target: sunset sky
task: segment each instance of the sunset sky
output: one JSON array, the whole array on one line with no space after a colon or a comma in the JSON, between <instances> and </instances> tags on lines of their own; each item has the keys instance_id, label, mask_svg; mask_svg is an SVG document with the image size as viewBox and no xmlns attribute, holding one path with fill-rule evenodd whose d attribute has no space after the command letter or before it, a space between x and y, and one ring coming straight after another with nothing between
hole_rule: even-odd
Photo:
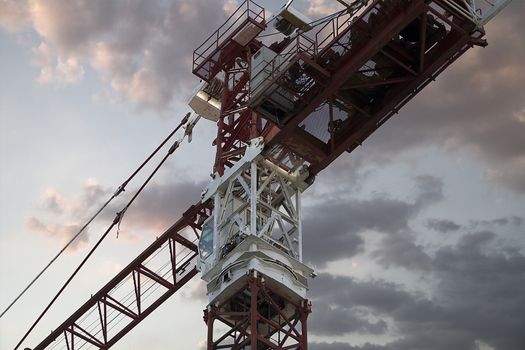
<instances>
[{"instance_id":1,"label":"sunset sky","mask_svg":"<svg viewBox=\"0 0 525 350\"><path fill-rule=\"evenodd\" d=\"M312 313L309 326L310 350L525 350L525 84L525 1L515 0L486 27L488 48L472 48L351 155L345 154L318 176L315 184L304 193L305 258L320 275L311 282ZM237 0L0 0L0 305L2 311L54 255L189 111L187 101L199 80L191 74L191 53L237 6ZM215 125L205 120L196 125L192 142L180 148L124 217L118 239L114 231L25 344L33 347L143 250L197 200L211 173ZM202 284L197 277L122 340L113 349L202 349L207 332L201 315L207 301ZM11 350L151 170L150 166L0 321L0 348ZM296 0L293 4L314 19L339 9L336 0ZM271 12L280 8L282 1L259 1Z\"/></svg>"}]
</instances>

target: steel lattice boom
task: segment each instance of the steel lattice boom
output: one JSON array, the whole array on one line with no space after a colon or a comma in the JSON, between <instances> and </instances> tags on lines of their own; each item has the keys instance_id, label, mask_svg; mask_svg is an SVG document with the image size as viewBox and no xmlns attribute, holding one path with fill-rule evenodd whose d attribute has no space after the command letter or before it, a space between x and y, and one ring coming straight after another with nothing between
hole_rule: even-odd
<instances>
[{"instance_id":1,"label":"steel lattice boom","mask_svg":"<svg viewBox=\"0 0 525 350\"><path fill-rule=\"evenodd\" d=\"M196 263L197 247L194 242L200 231L202 223L210 214L211 207L201 203L191 208L171 227L141 254L98 292L94 295L70 317L37 346L33 350L54 349L62 349L73 350L89 345L88 348L108 349L132 329L197 274ZM193 241L187 238L193 235Z\"/></svg>"}]
</instances>

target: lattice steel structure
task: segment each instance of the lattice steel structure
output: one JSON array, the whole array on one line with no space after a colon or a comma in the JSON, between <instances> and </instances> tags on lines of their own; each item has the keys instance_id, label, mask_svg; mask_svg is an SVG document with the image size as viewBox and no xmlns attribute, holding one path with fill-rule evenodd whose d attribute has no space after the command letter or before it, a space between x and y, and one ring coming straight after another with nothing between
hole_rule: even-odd
<instances>
[{"instance_id":1,"label":"lattice steel structure","mask_svg":"<svg viewBox=\"0 0 525 350\"><path fill-rule=\"evenodd\" d=\"M205 311L204 319L208 327L207 342L207 349L295 349L306 350L308 346L307 335L307 319L312 307L307 300L295 301L289 299L270 286L266 284L263 277L257 276L257 271L252 271L247 279L246 284L235 293L232 297L217 305L210 305Z\"/></svg>"},{"instance_id":2,"label":"lattice steel structure","mask_svg":"<svg viewBox=\"0 0 525 350\"><path fill-rule=\"evenodd\" d=\"M344 152L351 152L468 50L474 46L486 46L483 26L511 0L380 0L338 1L348 5L348 10L339 12L324 21L302 24L308 31L298 31L269 45L265 44L264 35L268 25L264 9L250 0L245 0L224 24L196 49L193 56L193 73L204 81L205 86L192 106L199 106L208 113L206 119L217 120L216 154L213 180L204 193L201 202L189 210L175 225L34 349L54 349L59 343L69 350L83 346L108 349L197 273L196 265L202 270L210 302L204 314L208 329L208 349L307 349L307 317L311 308L306 298L307 282L313 271L303 264L300 196L318 174ZM200 238L199 248L186 232ZM155 262L157 256L164 256L163 263ZM117 318L125 321L116 329ZM152 289L157 291L145 298Z\"/></svg>"},{"instance_id":3,"label":"lattice steel structure","mask_svg":"<svg viewBox=\"0 0 525 350\"><path fill-rule=\"evenodd\" d=\"M309 186L304 180L309 174L302 168L291 174L260 156L263 149L262 138L254 138L247 148L245 154L235 165L213 181L204 192L203 201L214 199L214 215L204 224L199 246L200 257L198 266L207 285L207 292L210 302L205 314L208 327L208 350L228 348L225 343L232 341L232 349L265 348L289 348L306 349L306 316L304 309L308 303L306 299L307 280L314 272L302 262L301 192ZM232 330L215 337L217 329L215 321L232 326Z\"/></svg>"},{"instance_id":4,"label":"lattice steel structure","mask_svg":"<svg viewBox=\"0 0 525 350\"><path fill-rule=\"evenodd\" d=\"M71 350L83 348L108 349L143 320L198 273L196 266L197 247L196 242L199 236L202 224L211 215L211 205L199 203L191 208L170 228L105 286L88 300L70 317L37 346L33 350L54 349L64 349Z\"/></svg>"}]
</instances>

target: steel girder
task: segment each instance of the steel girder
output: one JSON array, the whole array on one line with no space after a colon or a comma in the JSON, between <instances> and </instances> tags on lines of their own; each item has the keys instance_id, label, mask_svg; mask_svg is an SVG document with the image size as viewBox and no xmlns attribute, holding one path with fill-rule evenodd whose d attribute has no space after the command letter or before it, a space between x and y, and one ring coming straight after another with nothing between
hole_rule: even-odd
<instances>
[{"instance_id":1,"label":"steel girder","mask_svg":"<svg viewBox=\"0 0 525 350\"><path fill-rule=\"evenodd\" d=\"M345 151L351 152L412 98L473 45L485 45L483 29L478 29L470 20L441 0L426 1L422 0L408 1L376 0L356 18L347 21L336 17L315 35L315 47L308 49L301 49L309 46L299 43L300 37L294 48L285 51L296 50L296 55L287 62L288 66L271 75L272 79L268 86L279 86L281 97L286 96L295 101L294 109L289 118L273 121L279 126L263 133L270 148L281 147L293 153L309 165L312 173L318 173Z\"/></svg>"},{"instance_id":2,"label":"steel girder","mask_svg":"<svg viewBox=\"0 0 525 350\"><path fill-rule=\"evenodd\" d=\"M84 303L80 308L39 344L33 350L41 350L54 348L72 350L85 346L101 349L108 349L143 320L158 307L197 274L196 266L197 248L194 242L198 236L203 222L211 213L212 205L200 203L189 208L180 219L97 293Z\"/></svg>"}]
</instances>

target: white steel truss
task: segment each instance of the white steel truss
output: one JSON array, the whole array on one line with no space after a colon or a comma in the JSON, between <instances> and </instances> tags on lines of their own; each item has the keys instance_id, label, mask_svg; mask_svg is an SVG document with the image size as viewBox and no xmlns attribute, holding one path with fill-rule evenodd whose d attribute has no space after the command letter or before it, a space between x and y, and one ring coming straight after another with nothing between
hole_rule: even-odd
<instances>
[{"instance_id":1,"label":"white steel truss","mask_svg":"<svg viewBox=\"0 0 525 350\"><path fill-rule=\"evenodd\" d=\"M510 0L444 0L447 4L468 18L480 28L485 25L504 8L512 1Z\"/></svg>"},{"instance_id":2,"label":"white steel truss","mask_svg":"<svg viewBox=\"0 0 525 350\"><path fill-rule=\"evenodd\" d=\"M214 219L215 233L215 262L223 258L245 238L249 235L257 236L298 261L302 261L301 197L301 191L294 178L276 166L261 158L253 161L239 171L223 184L225 191L218 191L215 195Z\"/></svg>"}]
</instances>

